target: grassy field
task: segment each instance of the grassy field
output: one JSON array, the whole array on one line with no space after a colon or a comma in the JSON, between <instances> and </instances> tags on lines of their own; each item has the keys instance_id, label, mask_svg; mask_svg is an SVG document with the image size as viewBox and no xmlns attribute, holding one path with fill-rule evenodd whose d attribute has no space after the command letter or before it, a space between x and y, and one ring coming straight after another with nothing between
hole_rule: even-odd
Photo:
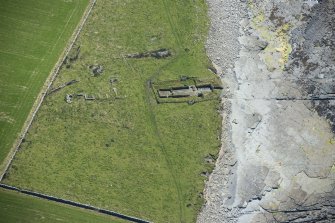
<instances>
[{"instance_id":1,"label":"grassy field","mask_svg":"<svg viewBox=\"0 0 335 223\"><path fill-rule=\"evenodd\" d=\"M27 117L46 79L59 57L80 19L88 3L88 0L75 0L71 1L53 0L0 0L0 109L0 163L3 163L15 140L18 136Z\"/></svg>"},{"instance_id":2,"label":"grassy field","mask_svg":"<svg viewBox=\"0 0 335 223\"><path fill-rule=\"evenodd\" d=\"M102 222L117 223L127 222L109 216L98 214L94 212L90 211L86 211L81 209L59 204L57 203L35 198L15 192L0 189L0 221L3 222L9 223L13 222L17 223L22 222L28 223L45 222L51 223L52 222L62 222L81 223L85 222L90 223L98 223Z\"/></svg>"},{"instance_id":3,"label":"grassy field","mask_svg":"<svg viewBox=\"0 0 335 223\"><path fill-rule=\"evenodd\" d=\"M221 120L218 113L219 99L189 105L185 103L173 104L157 104L148 82L179 79L183 75L202 78L216 78L208 69L209 62L206 56L204 46L208 28L206 3L202 0L158 0L132 0L116 1L98 0L96 5L77 43L80 48L79 58L67 68L63 68L53 87L55 87L74 79L80 82L49 95L42 106L4 182L13 185L97 206L157 222L194 222L197 214L203 202L202 194L205 178L200 173L212 170L214 164L206 163L205 158L211 154L215 156L218 152L220 144L218 137L220 133ZM172 52L172 56L165 59L146 58L138 59L125 59L124 54L143 52L168 47ZM66 94L92 94L98 100L86 101L82 96L74 97L71 105L64 101ZM92 76L89 65L103 65L104 71L99 77Z\"/></svg>"}]
</instances>

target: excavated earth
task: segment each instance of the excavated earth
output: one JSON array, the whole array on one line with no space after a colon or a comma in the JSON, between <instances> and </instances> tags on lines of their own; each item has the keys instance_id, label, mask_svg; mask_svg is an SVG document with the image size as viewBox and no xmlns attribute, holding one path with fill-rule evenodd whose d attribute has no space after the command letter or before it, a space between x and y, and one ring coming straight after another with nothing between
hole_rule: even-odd
<instances>
[{"instance_id":1,"label":"excavated earth","mask_svg":"<svg viewBox=\"0 0 335 223\"><path fill-rule=\"evenodd\" d=\"M209 15L211 19L211 27L207 43L207 52L214 64L223 71L220 75L225 87L222 97L222 109L223 123L222 146L216 166L207 183L204 195L206 202L198 218L198 223L221 222L335 222L335 67L335 0L316 1L268 0L207 0L209 7Z\"/></svg>"}]
</instances>

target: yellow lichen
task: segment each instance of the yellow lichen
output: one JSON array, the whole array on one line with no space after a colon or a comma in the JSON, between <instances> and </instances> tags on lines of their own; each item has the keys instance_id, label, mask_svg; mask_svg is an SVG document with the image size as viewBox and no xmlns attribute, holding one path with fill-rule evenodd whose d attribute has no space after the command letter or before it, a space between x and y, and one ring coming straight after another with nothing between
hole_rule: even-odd
<instances>
[{"instance_id":1,"label":"yellow lichen","mask_svg":"<svg viewBox=\"0 0 335 223\"><path fill-rule=\"evenodd\" d=\"M335 172L335 164L334 164L331 169L331 172Z\"/></svg>"},{"instance_id":2,"label":"yellow lichen","mask_svg":"<svg viewBox=\"0 0 335 223\"><path fill-rule=\"evenodd\" d=\"M287 63L289 56L292 51L292 48L289 42L289 38L288 34L287 34L291 27L292 27L291 24L288 23L283 25L277 30L277 34L279 41L279 48L276 48L277 51L281 52L281 60L280 58L281 64L281 68L283 69L285 64Z\"/></svg>"},{"instance_id":3,"label":"yellow lichen","mask_svg":"<svg viewBox=\"0 0 335 223\"><path fill-rule=\"evenodd\" d=\"M258 32L260 37L268 42L267 48L263 51L263 55L264 61L270 70L277 68L283 69L288 60L289 56L292 51L292 48L289 42L289 38L288 33L292 26L291 24L287 23L277 27L265 24L265 16L264 12L260 11L258 12L253 12L257 15L253 17L251 24L253 28ZM275 52L280 53L280 59L277 61L275 61L272 56L279 55ZM248 5L252 5L251 10L255 11L255 7L251 4Z\"/></svg>"},{"instance_id":4,"label":"yellow lichen","mask_svg":"<svg viewBox=\"0 0 335 223\"><path fill-rule=\"evenodd\" d=\"M248 7L252 9L254 8L254 4L252 0L248 0Z\"/></svg>"},{"instance_id":5,"label":"yellow lichen","mask_svg":"<svg viewBox=\"0 0 335 223\"><path fill-rule=\"evenodd\" d=\"M255 24L259 24L264 22L265 21L265 17L264 13L260 12L258 15L253 18L252 22Z\"/></svg>"}]
</instances>

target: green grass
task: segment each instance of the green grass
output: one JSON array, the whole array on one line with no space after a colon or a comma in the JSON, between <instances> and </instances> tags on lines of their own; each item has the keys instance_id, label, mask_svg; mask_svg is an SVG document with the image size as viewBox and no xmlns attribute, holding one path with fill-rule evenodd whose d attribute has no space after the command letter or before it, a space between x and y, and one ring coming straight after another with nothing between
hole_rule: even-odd
<instances>
[{"instance_id":1,"label":"green grass","mask_svg":"<svg viewBox=\"0 0 335 223\"><path fill-rule=\"evenodd\" d=\"M92 211L88 211L81 209L68 206L21 194L17 192L9 191L0 189L0 221L8 223L17 223L21 222L28 223L45 222L49 223L54 222L62 222L81 223L85 222L90 223L98 223L103 222L116 223L127 222L122 220L112 217L96 213Z\"/></svg>"},{"instance_id":2,"label":"green grass","mask_svg":"<svg viewBox=\"0 0 335 223\"><path fill-rule=\"evenodd\" d=\"M3 162L18 136L35 100L51 70L55 64L79 21L88 3L88 0L75 0L71 1L51 0L0 0L0 109L0 163L4 163Z\"/></svg>"},{"instance_id":3,"label":"green grass","mask_svg":"<svg viewBox=\"0 0 335 223\"><path fill-rule=\"evenodd\" d=\"M202 193L205 179L200 172L212 170L213 166L205 162L204 158L209 154L218 154L220 143L218 138L222 122L218 113L219 101L214 100L197 103L191 106L186 103L172 104L157 104L151 89L148 85L149 80L155 81L174 80L184 75L206 79L215 77L208 69L209 64L204 47L208 25L206 3L202 0L150 0L130 0L116 1L98 0L96 5L77 43L81 48L80 58L68 68L63 68L53 87L74 79L81 81L65 88L47 97L38 114L9 172L4 180L5 183L89 204L157 222L195 222L196 216L203 202ZM125 54L153 50L167 47L174 53L171 58L159 60L151 58L139 59L122 59ZM93 95L100 100L86 101L82 98L74 98L73 103L67 104L64 100L65 94L82 93ZM88 68L91 64L103 64L105 73L98 77L92 77ZM118 82L111 85L109 81L111 77L118 77ZM117 88L117 98L113 90Z\"/></svg>"}]
</instances>

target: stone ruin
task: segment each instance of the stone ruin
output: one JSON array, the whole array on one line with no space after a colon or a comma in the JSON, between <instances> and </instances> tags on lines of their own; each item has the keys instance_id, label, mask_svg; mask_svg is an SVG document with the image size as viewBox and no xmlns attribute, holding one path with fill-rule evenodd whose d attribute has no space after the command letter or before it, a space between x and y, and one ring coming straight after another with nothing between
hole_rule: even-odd
<instances>
[{"instance_id":1,"label":"stone ruin","mask_svg":"<svg viewBox=\"0 0 335 223\"><path fill-rule=\"evenodd\" d=\"M90 65L89 68L91 70L92 76L96 77L101 75L103 73L104 69L105 68L101 65Z\"/></svg>"},{"instance_id":2,"label":"stone ruin","mask_svg":"<svg viewBox=\"0 0 335 223\"><path fill-rule=\"evenodd\" d=\"M80 46L76 45L72 47L72 48L68 54L65 58L63 62L63 64L64 64L66 68L70 68L72 63L73 63L79 58L80 50Z\"/></svg>"},{"instance_id":3,"label":"stone ruin","mask_svg":"<svg viewBox=\"0 0 335 223\"><path fill-rule=\"evenodd\" d=\"M158 59L166 58L172 55L170 50L164 48L156 50L145 52L140 53L128 54L125 56L128 58L141 58L152 57Z\"/></svg>"},{"instance_id":4,"label":"stone ruin","mask_svg":"<svg viewBox=\"0 0 335 223\"><path fill-rule=\"evenodd\" d=\"M69 86L78 82L80 81L76 80L71 80L71 81L64 83L61 85L55 88L51 89L48 93L48 95L49 95L57 91L58 91L67 86Z\"/></svg>"},{"instance_id":5,"label":"stone ruin","mask_svg":"<svg viewBox=\"0 0 335 223\"><path fill-rule=\"evenodd\" d=\"M210 93L214 91L214 89L217 89L212 85L203 85L199 86L191 85L189 86L177 87L173 87L166 89L159 89L158 92L158 96L161 98L173 98L192 97L196 96L199 97L203 97L206 93Z\"/></svg>"},{"instance_id":6,"label":"stone ruin","mask_svg":"<svg viewBox=\"0 0 335 223\"><path fill-rule=\"evenodd\" d=\"M66 102L68 103L72 103L73 95L71 94L66 94L65 99Z\"/></svg>"},{"instance_id":7,"label":"stone ruin","mask_svg":"<svg viewBox=\"0 0 335 223\"><path fill-rule=\"evenodd\" d=\"M94 95L90 95L83 93L78 93L76 94L67 94L65 95L65 99L66 103L70 103L68 104L72 103L74 98L77 98L82 97L86 100L96 100L95 96Z\"/></svg>"}]
</instances>

